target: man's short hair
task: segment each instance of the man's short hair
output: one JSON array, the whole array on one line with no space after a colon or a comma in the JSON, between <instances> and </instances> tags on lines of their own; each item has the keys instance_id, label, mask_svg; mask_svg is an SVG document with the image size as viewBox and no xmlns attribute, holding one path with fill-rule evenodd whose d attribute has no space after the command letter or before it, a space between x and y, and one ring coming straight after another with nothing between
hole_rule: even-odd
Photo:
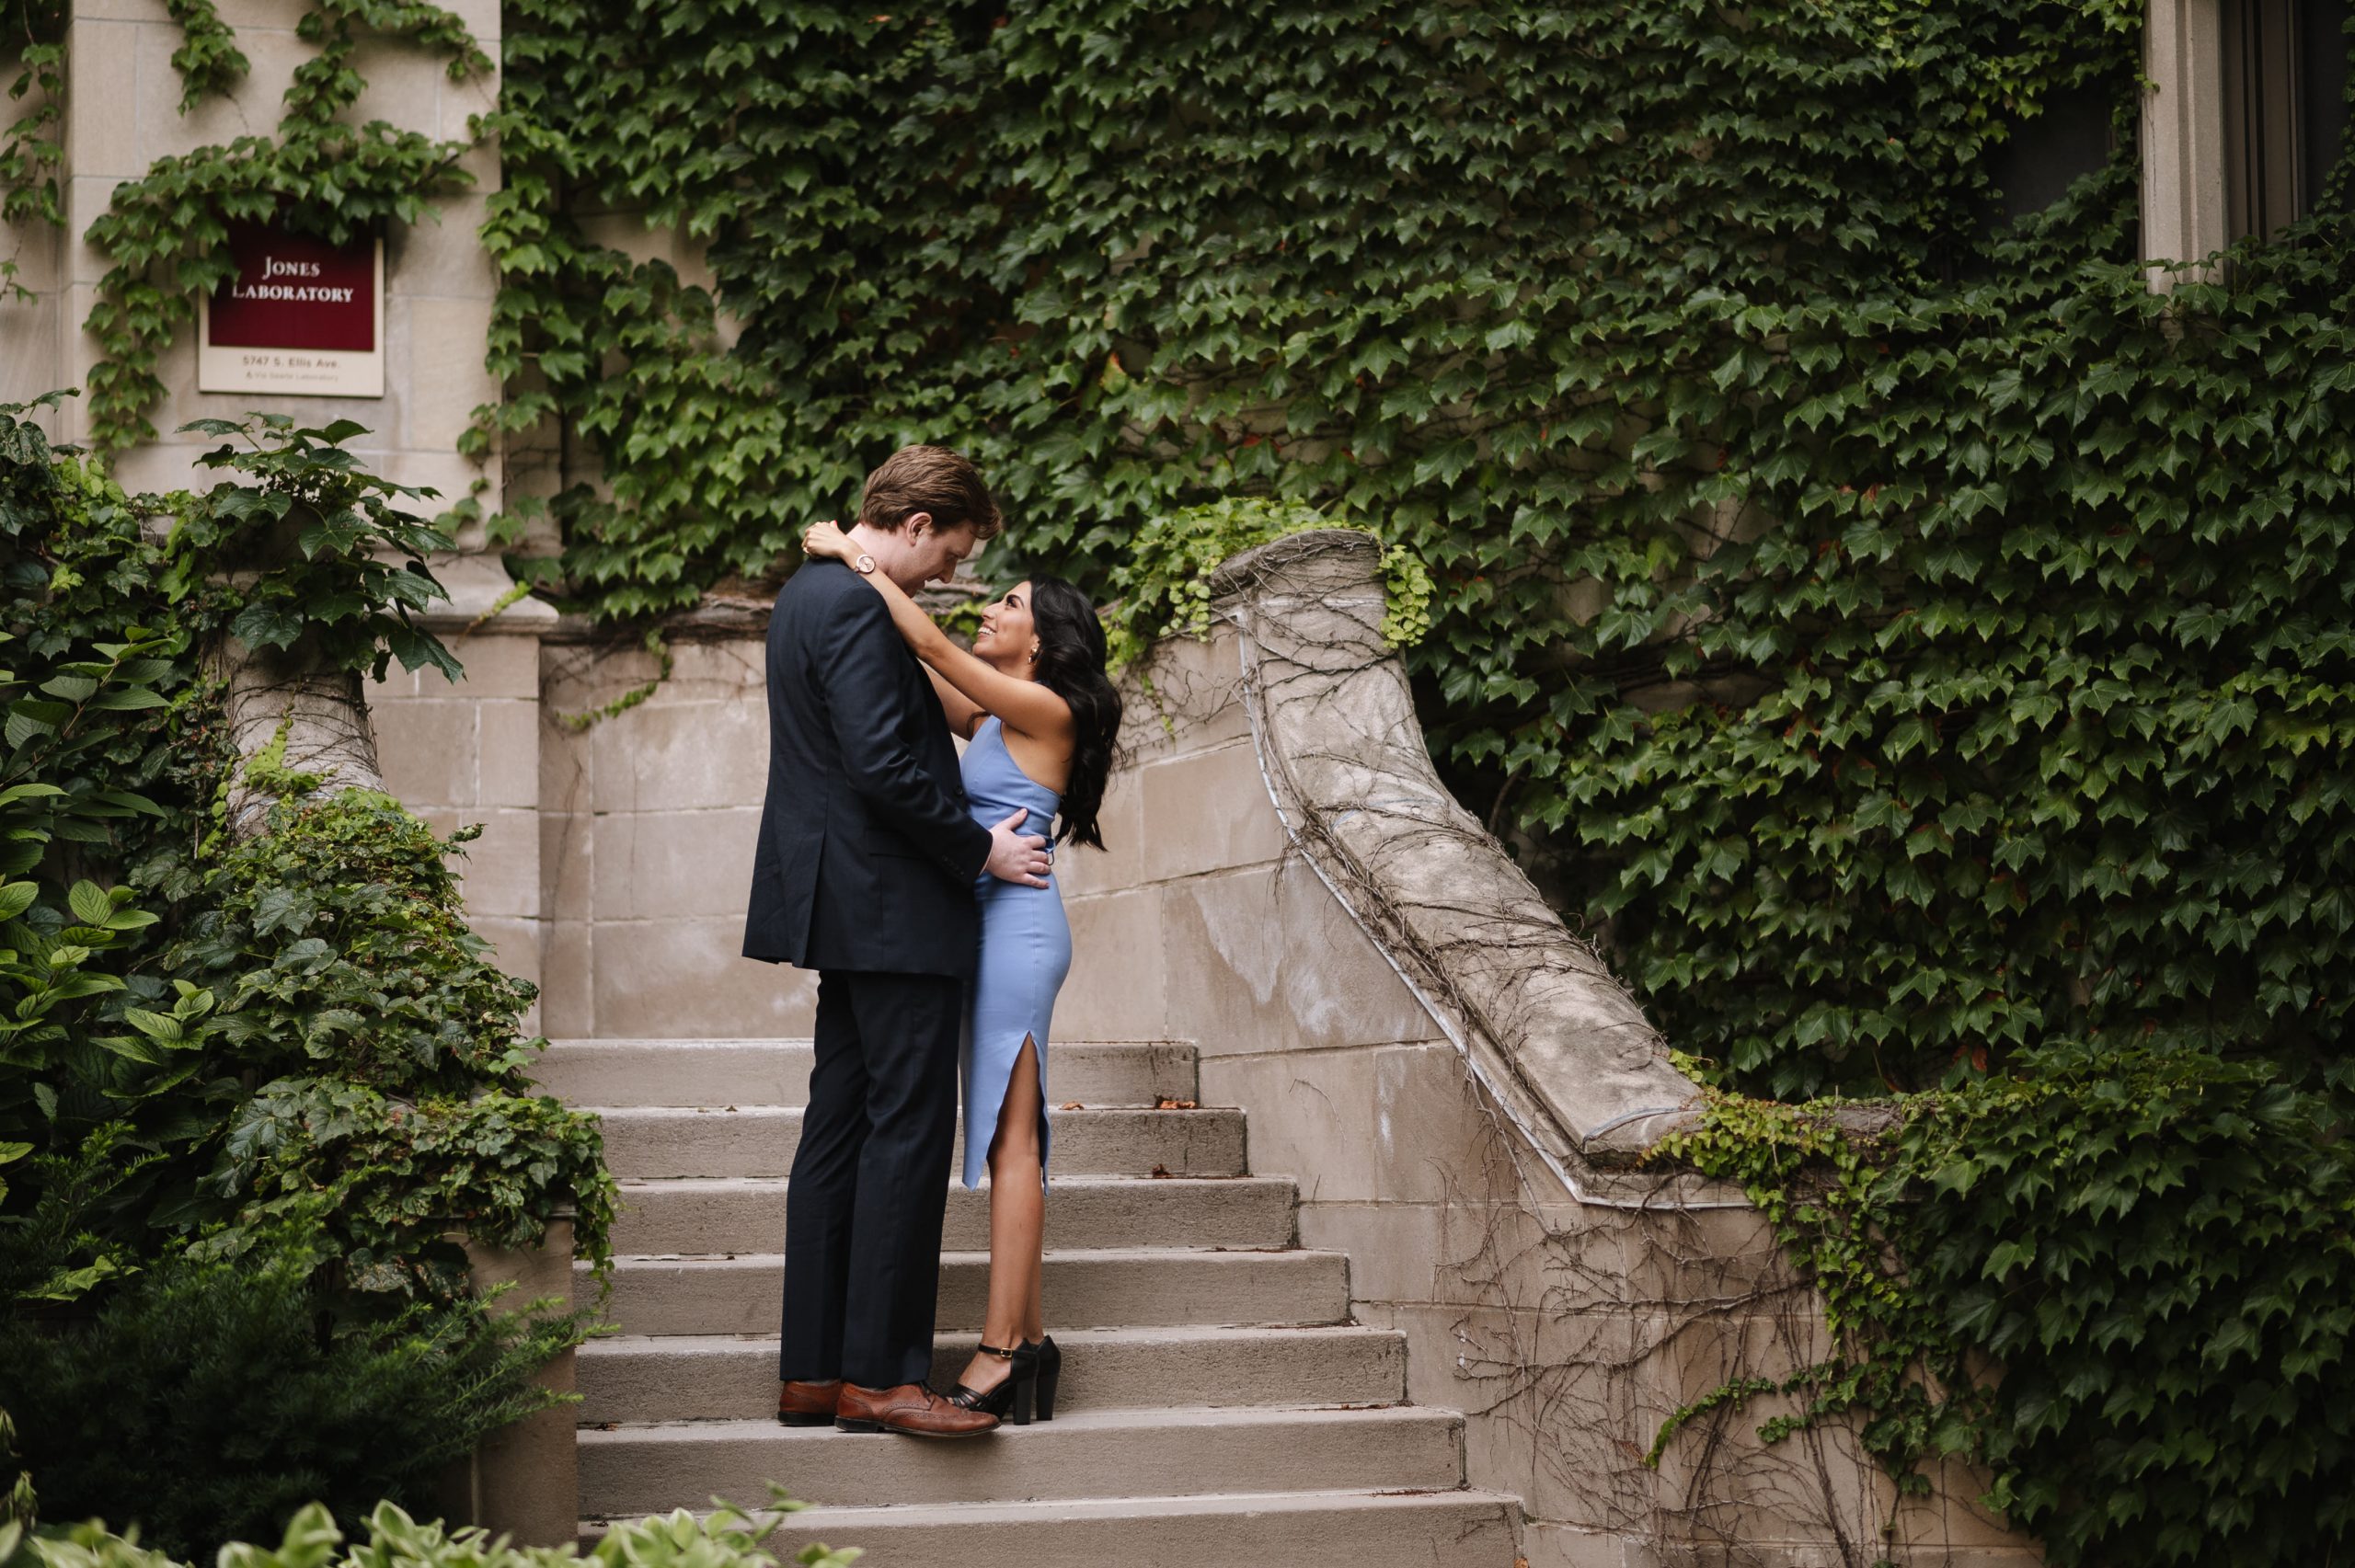
<instances>
[{"instance_id":1,"label":"man's short hair","mask_svg":"<svg viewBox=\"0 0 2355 1568\"><path fill-rule=\"evenodd\" d=\"M936 531L971 525L979 541L993 538L1004 526L989 489L972 463L956 451L931 445L913 445L898 450L867 477L857 521L886 532L898 532L917 512L930 513Z\"/></svg>"}]
</instances>

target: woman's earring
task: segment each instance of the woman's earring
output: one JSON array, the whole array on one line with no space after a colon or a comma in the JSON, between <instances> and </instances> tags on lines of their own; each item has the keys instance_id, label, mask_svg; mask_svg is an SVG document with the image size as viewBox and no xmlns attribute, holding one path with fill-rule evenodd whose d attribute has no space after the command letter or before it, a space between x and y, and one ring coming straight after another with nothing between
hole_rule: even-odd
<instances>
[{"instance_id":1,"label":"woman's earring","mask_svg":"<svg viewBox=\"0 0 2355 1568\"><path fill-rule=\"evenodd\" d=\"M1040 645L1035 643L1028 656L1028 661L1035 663L1040 652Z\"/></svg>"}]
</instances>

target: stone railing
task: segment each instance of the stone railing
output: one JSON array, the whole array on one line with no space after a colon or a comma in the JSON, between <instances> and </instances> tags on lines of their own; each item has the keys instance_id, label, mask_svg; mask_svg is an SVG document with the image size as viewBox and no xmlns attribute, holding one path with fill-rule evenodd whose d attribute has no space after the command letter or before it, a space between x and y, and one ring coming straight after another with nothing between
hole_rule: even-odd
<instances>
[{"instance_id":1,"label":"stone railing","mask_svg":"<svg viewBox=\"0 0 2355 1568\"><path fill-rule=\"evenodd\" d=\"M1633 1182L1608 1173L1633 1163L1658 1136L1694 1116L1698 1088L1670 1063L1663 1041L1591 945L1574 937L1496 841L1438 779L1401 665L1380 635L1384 608L1374 540L1361 532L1329 530L1293 534L1231 558L1212 579L1219 613L1241 632L1243 692L1267 787L1288 834L1463 1053L1472 1072L1579 1199L1738 1202L1683 1180Z\"/></svg>"}]
</instances>

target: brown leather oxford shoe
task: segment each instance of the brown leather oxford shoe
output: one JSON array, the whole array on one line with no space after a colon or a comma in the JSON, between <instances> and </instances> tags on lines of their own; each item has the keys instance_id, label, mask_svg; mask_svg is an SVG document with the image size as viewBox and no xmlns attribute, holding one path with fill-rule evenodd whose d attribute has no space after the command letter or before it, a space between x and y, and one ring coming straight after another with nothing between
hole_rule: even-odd
<instances>
[{"instance_id":1,"label":"brown leather oxford shoe","mask_svg":"<svg viewBox=\"0 0 2355 1568\"><path fill-rule=\"evenodd\" d=\"M987 1433L1000 1425L996 1415L951 1404L921 1384L912 1383L875 1391L846 1382L842 1385L834 1424L841 1430L851 1432L890 1432L925 1437L965 1437Z\"/></svg>"},{"instance_id":2,"label":"brown leather oxford shoe","mask_svg":"<svg viewBox=\"0 0 2355 1568\"><path fill-rule=\"evenodd\" d=\"M782 1385L777 1419L781 1424L792 1426L827 1425L833 1423L843 1385L839 1379L818 1381L787 1380Z\"/></svg>"}]
</instances>

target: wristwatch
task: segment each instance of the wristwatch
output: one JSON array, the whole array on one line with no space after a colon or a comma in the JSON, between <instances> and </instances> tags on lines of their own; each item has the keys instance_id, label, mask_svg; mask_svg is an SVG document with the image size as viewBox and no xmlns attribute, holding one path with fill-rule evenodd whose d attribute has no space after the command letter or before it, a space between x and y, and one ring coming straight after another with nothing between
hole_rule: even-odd
<instances>
[{"instance_id":1,"label":"wristwatch","mask_svg":"<svg viewBox=\"0 0 2355 1568\"><path fill-rule=\"evenodd\" d=\"M877 568L877 564L872 555L861 553L850 563L856 571L862 575L872 575Z\"/></svg>"}]
</instances>

